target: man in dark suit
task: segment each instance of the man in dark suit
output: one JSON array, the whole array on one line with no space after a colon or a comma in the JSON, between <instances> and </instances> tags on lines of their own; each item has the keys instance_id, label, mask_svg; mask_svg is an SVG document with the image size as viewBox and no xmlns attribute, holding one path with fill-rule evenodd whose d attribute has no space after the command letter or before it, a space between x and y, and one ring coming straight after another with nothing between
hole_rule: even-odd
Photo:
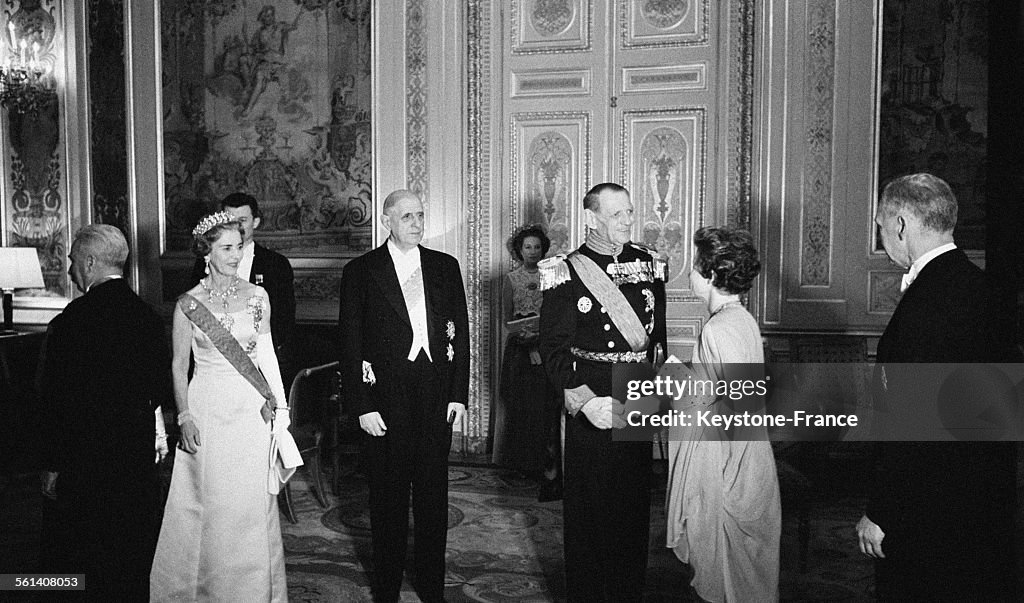
<instances>
[{"instance_id":1,"label":"man in dark suit","mask_svg":"<svg viewBox=\"0 0 1024 603\"><path fill-rule=\"evenodd\" d=\"M232 193L221 201L221 209L237 218L242 228L243 256L238 268L238 276L262 287L267 291L271 306L271 328L274 345L286 390L297 372L293 355L296 304L295 299L293 270L287 257L254 242L254 231L260 226L261 216L257 200L250 195L243 193ZM191 285L197 284L207 273L203 258L198 258L193 266Z\"/></svg>"},{"instance_id":2,"label":"man in dark suit","mask_svg":"<svg viewBox=\"0 0 1024 603\"><path fill-rule=\"evenodd\" d=\"M53 559L44 560L45 571L84 573L87 599L98 601L148 601L149 575L158 531L158 477L154 461L156 432L154 409L168 394L169 351L161 318L131 290L121 273L129 250L121 231L110 225L87 225L77 233L71 248L69 273L83 296L71 302L49 325L45 347L42 383L48 441L44 449L43 493L56 500L57 520L68 539L56 544Z\"/></svg>"},{"instance_id":3,"label":"man in dark suit","mask_svg":"<svg viewBox=\"0 0 1024 603\"><path fill-rule=\"evenodd\" d=\"M564 491L564 542L568 600L588 603L641 601L649 541L651 442L615 441L611 428L622 426L623 400L613 398L613 366L627 362L637 367L656 361L666 344L665 287L666 264L644 247L631 242L634 209L627 190L612 182L595 185L583 198L587 230L585 244L567 258L558 256L540 262L543 303L541 308L539 348L553 386L565 392Z\"/></svg>"},{"instance_id":4,"label":"man in dark suit","mask_svg":"<svg viewBox=\"0 0 1024 603\"><path fill-rule=\"evenodd\" d=\"M861 551L876 559L876 592L882 600L999 601L1012 600L1013 569L1014 445L992 442L902 442L878 445L878 474L866 512L857 525ZM899 408L914 399L924 372L905 363L973 363L1014 361L1016 355L1012 342L995 330L985 276L952 241L958 206L949 185L930 174L917 174L894 179L883 191L875 218L887 256L898 266L909 269L903 280L904 293L878 345L876 373L876 405L882 410Z\"/></svg>"},{"instance_id":5,"label":"man in dark suit","mask_svg":"<svg viewBox=\"0 0 1024 603\"><path fill-rule=\"evenodd\" d=\"M454 257L419 246L424 230L424 208L415 193L398 189L386 198L381 222L391 231L386 243L347 264L342 275L340 317L341 371L344 394L368 437L365 449L368 464L376 601L398 601L406 552L410 484L413 498L415 579L413 584L423 602L443 601L447 526L447 463L453 423L461 423L468 397L469 349L467 305L459 265Z\"/></svg>"}]
</instances>

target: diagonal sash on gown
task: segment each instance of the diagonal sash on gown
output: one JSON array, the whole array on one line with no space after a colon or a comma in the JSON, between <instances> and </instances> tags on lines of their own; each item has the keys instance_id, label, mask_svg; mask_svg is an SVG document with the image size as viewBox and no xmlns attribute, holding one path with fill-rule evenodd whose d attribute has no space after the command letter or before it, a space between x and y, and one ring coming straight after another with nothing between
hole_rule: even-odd
<instances>
[{"instance_id":1,"label":"diagonal sash on gown","mask_svg":"<svg viewBox=\"0 0 1024 603\"><path fill-rule=\"evenodd\" d=\"M186 292L178 299L183 311L190 320L206 334L217 349L224 357L258 392L273 407L275 398L265 378L235 338L205 306ZM268 493L277 494L280 488L294 473L297 467L303 464L300 453L294 440L289 431L285 430L280 434L272 432L269 461L270 471L268 482Z\"/></svg>"},{"instance_id":2,"label":"diagonal sash on gown","mask_svg":"<svg viewBox=\"0 0 1024 603\"><path fill-rule=\"evenodd\" d=\"M208 336L216 348L225 358L268 402L275 399L270 387L265 378L235 338L205 306L186 292L178 299L185 315Z\"/></svg>"}]
</instances>

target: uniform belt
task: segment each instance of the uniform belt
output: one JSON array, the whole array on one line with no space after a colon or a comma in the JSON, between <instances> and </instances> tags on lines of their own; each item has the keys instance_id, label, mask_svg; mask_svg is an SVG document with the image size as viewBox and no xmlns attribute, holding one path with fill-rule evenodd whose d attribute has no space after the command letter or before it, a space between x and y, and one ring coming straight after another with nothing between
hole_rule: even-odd
<instances>
[{"instance_id":1,"label":"uniform belt","mask_svg":"<svg viewBox=\"0 0 1024 603\"><path fill-rule=\"evenodd\" d=\"M596 362L611 363L638 363L647 361L647 351L636 352L632 351L616 352L594 352L580 349L576 347L571 347L571 353L578 358Z\"/></svg>"}]
</instances>

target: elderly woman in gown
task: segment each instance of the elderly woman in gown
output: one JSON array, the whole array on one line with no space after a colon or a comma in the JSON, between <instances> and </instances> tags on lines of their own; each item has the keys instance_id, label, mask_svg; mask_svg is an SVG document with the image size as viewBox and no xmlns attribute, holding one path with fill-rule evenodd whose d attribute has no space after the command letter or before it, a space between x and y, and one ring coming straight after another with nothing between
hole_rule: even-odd
<instances>
[{"instance_id":1,"label":"elderly woman in gown","mask_svg":"<svg viewBox=\"0 0 1024 603\"><path fill-rule=\"evenodd\" d=\"M207 260L208 275L178 299L172 321L172 376L181 434L150 581L151 601L287 601L284 556L275 493L301 460L287 430L289 419L284 390L270 332L270 304L265 290L239 278L236 273L242 254L241 230L237 219L222 211L205 217L194 230L193 252ZM277 446L288 450L286 468L278 466ZM189 353L196 359L193 377L188 381Z\"/></svg>"},{"instance_id":2,"label":"elderly woman in gown","mask_svg":"<svg viewBox=\"0 0 1024 603\"><path fill-rule=\"evenodd\" d=\"M731 441L713 428L692 426L673 428L670 434L667 509L667 544L682 562L690 564L693 572L692 587L706 601L776 601L778 597L779 554L781 512L778 482L772 449L762 428L752 437L748 431L743 438L758 441ZM711 379L718 381L734 379L764 362L762 341L757 322L741 304L740 295L749 291L761 267L750 235L747 231L706 227L695 232L695 261L689 280L695 294L706 300L710 315L701 332L692 362ZM718 411L724 402L721 398L684 399L680 402L697 408L677 408L691 413L701 410Z\"/></svg>"}]
</instances>

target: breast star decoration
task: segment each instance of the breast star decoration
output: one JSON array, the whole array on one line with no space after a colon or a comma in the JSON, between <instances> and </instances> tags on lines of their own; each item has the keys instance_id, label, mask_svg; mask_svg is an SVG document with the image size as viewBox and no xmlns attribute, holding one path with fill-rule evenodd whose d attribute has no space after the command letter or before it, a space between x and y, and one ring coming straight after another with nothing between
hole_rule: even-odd
<instances>
[{"instance_id":1,"label":"breast star decoration","mask_svg":"<svg viewBox=\"0 0 1024 603\"><path fill-rule=\"evenodd\" d=\"M655 297L653 293L650 289L645 288L641 291L645 298L645 308L648 313L653 312L655 305Z\"/></svg>"},{"instance_id":2,"label":"breast star decoration","mask_svg":"<svg viewBox=\"0 0 1024 603\"><path fill-rule=\"evenodd\" d=\"M577 306L579 312L583 313L587 313L592 309L593 305L592 301L586 296L583 296L578 299Z\"/></svg>"},{"instance_id":3,"label":"breast star decoration","mask_svg":"<svg viewBox=\"0 0 1024 603\"><path fill-rule=\"evenodd\" d=\"M447 345L446 353L448 361L452 362L454 358L454 350L451 342L454 340L455 334L455 323L449 319L446 324L446 334L449 342Z\"/></svg>"}]
</instances>

